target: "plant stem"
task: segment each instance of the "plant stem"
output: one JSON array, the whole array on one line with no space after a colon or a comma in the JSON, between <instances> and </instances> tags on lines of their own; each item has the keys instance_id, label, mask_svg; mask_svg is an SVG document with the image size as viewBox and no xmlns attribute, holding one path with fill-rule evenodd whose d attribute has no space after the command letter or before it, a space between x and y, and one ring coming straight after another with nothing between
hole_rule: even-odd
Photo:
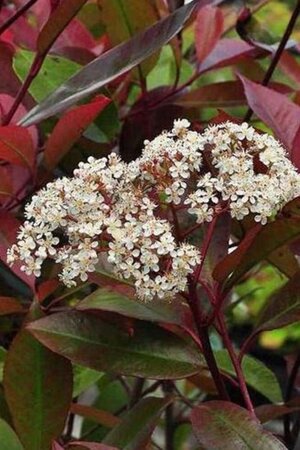
<instances>
[{"instance_id":1,"label":"plant stem","mask_svg":"<svg viewBox=\"0 0 300 450\"><path fill-rule=\"evenodd\" d=\"M25 96L32 82L38 74L46 55L41 55L37 54L32 64L29 72L15 99L10 109L2 121L2 125L8 125L13 117L15 113Z\"/></svg>"},{"instance_id":2,"label":"plant stem","mask_svg":"<svg viewBox=\"0 0 300 450\"><path fill-rule=\"evenodd\" d=\"M272 59L268 69L261 83L263 86L267 86L275 70L283 52L288 41L291 35L299 14L300 12L300 0L298 1L292 14L282 38L274 55ZM249 121L251 119L253 112L251 108L249 108L244 118L245 121Z\"/></svg>"},{"instance_id":3,"label":"plant stem","mask_svg":"<svg viewBox=\"0 0 300 450\"><path fill-rule=\"evenodd\" d=\"M194 320L200 340L201 341L203 354L217 389L222 400L230 400L228 393L221 374L218 368L211 345L207 326L202 326L202 317L198 301L195 284L194 284L193 280L190 280L189 285L189 296L188 301Z\"/></svg>"},{"instance_id":4,"label":"plant stem","mask_svg":"<svg viewBox=\"0 0 300 450\"><path fill-rule=\"evenodd\" d=\"M230 338L228 334L227 328L225 323L224 318L221 314L219 314L218 321L219 326L224 345L228 352L236 373L239 384L240 389L244 399L245 404L250 413L255 417L254 407L253 406L247 387L242 369L239 361L234 349Z\"/></svg>"},{"instance_id":5,"label":"plant stem","mask_svg":"<svg viewBox=\"0 0 300 450\"><path fill-rule=\"evenodd\" d=\"M131 395L131 398L129 402L129 407L130 409L138 402L142 395L143 387L144 387L145 379L143 378L136 378Z\"/></svg>"},{"instance_id":6,"label":"plant stem","mask_svg":"<svg viewBox=\"0 0 300 450\"><path fill-rule=\"evenodd\" d=\"M174 428L174 409L172 404L171 404L167 406L165 413L165 449L168 450L174 450L173 444ZM163 390L166 396L169 396L173 391L173 383L170 381L164 381L163 384Z\"/></svg>"},{"instance_id":7,"label":"plant stem","mask_svg":"<svg viewBox=\"0 0 300 450\"><path fill-rule=\"evenodd\" d=\"M300 353L299 353L294 363L293 367L291 371L286 390L285 397L284 399L286 404L291 399L296 379L300 366ZM287 445L292 445L292 436L290 430L290 416L288 413L284 418L284 431L285 441Z\"/></svg>"},{"instance_id":8,"label":"plant stem","mask_svg":"<svg viewBox=\"0 0 300 450\"><path fill-rule=\"evenodd\" d=\"M38 1L36 0L30 0L25 4L22 7L16 11L16 13L6 20L0 27L0 37L19 17L21 16L32 6ZM1 6L2 8L2 3Z\"/></svg>"}]
</instances>

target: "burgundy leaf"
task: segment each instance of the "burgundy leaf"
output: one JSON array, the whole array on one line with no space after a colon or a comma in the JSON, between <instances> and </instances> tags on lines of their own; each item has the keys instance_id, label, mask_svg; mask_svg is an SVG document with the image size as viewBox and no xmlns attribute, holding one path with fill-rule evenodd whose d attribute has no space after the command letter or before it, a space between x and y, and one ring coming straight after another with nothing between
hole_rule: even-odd
<instances>
[{"instance_id":1,"label":"burgundy leaf","mask_svg":"<svg viewBox=\"0 0 300 450\"><path fill-rule=\"evenodd\" d=\"M291 153L296 134L300 126L300 107L295 104L285 96L271 89L253 82L243 77L240 77L244 85L245 92L249 105L256 115L273 130L277 137Z\"/></svg>"},{"instance_id":2,"label":"burgundy leaf","mask_svg":"<svg viewBox=\"0 0 300 450\"><path fill-rule=\"evenodd\" d=\"M69 450L95 450L119 450L115 447L113 447L103 444L101 444L94 442L76 441L69 444L71 445L66 448Z\"/></svg>"},{"instance_id":3,"label":"burgundy leaf","mask_svg":"<svg viewBox=\"0 0 300 450\"><path fill-rule=\"evenodd\" d=\"M200 9L199 9L196 20L195 35L195 41L197 58L199 63L202 63L205 59L211 52L220 38L223 32L224 19L221 9L208 5Z\"/></svg>"},{"instance_id":4,"label":"burgundy leaf","mask_svg":"<svg viewBox=\"0 0 300 450\"><path fill-rule=\"evenodd\" d=\"M293 142L291 152L291 156L290 154L291 160L296 167L300 170L300 125L298 129L296 132Z\"/></svg>"},{"instance_id":5,"label":"burgundy leaf","mask_svg":"<svg viewBox=\"0 0 300 450\"><path fill-rule=\"evenodd\" d=\"M199 72L202 73L212 69L226 66L234 64L238 62L245 57L251 56L255 56L257 54L257 50L253 47L245 42L235 39L224 38L218 42L213 50L205 59L200 65Z\"/></svg>"},{"instance_id":6,"label":"burgundy leaf","mask_svg":"<svg viewBox=\"0 0 300 450\"><path fill-rule=\"evenodd\" d=\"M0 316L9 314L20 313L24 311L23 307L17 299L10 297L0 297Z\"/></svg>"},{"instance_id":7,"label":"burgundy leaf","mask_svg":"<svg viewBox=\"0 0 300 450\"><path fill-rule=\"evenodd\" d=\"M204 450L231 450L235 449L244 450L287 450L285 446L276 438L268 432L264 430L260 423L246 410L233 403L218 401L208 401L193 409L191 416L192 425L198 441Z\"/></svg>"},{"instance_id":8,"label":"burgundy leaf","mask_svg":"<svg viewBox=\"0 0 300 450\"><path fill-rule=\"evenodd\" d=\"M65 155L79 138L84 131L95 119L106 106L110 103L110 99L103 96L95 97L95 100L85 105L79 106L65 113L53 130L47 142L44 156L45 158L46 164L49 169L53 169L57 164Z\"/></svg>"},{"instance_id":9,"label":"burgundy leaf","mask_svg":"<svg viewBox=\"0 0 300 450\"><path fill-rule=\"evenodd\" d=\"M35 162L35 150L32 138L29 132L26 128L19 126L11 125L0 127L0 159L7 161L11 163L23 166L33 170Z\"/></svg>"}]
</instances>

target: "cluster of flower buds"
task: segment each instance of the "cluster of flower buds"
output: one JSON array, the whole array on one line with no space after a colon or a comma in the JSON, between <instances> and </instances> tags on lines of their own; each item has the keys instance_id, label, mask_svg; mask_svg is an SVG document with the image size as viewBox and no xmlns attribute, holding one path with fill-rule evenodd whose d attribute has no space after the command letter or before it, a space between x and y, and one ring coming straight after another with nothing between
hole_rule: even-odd
<instances>
[{"instance_id":1,"label":"cluster of flower buds","mask_svg":"<svg viewBox=\"0 0 300 450\"><path fill-rule=\"evenodd\" d=\"M105 253L117 276L134 283L138 297L143 300L150 300L155 297L170 298L186 289L188 275L192 273L200 262L201 256L198 248L181 239L174 225L174 215L179 210L192 215L199 224L210 221L223 210L230 211L232 217L240 220L251 213L257 222L264 224L280 210L286 203L300 194L300 176L287 157L284 149L272 136L259 133L246 124L239 125L229 122L209 127L202 134L189 129L189 122L185 119L175 121L173 129L160 135L150 142L146 141L141 157L127 165L115 154L99 159L89 158L86 163L80 163L72 178L63 178L50 183L35 195L25 209L26 220L18 235L18 242L8 250L8 261L11 265L17 260L23 261L22 270L40 277L42 264L46 258L51 258L61 265L60 279L68 286L75 286L76 280L87 281L89 272L95 271L101 254Z\"/></svg>"}]
</instances>

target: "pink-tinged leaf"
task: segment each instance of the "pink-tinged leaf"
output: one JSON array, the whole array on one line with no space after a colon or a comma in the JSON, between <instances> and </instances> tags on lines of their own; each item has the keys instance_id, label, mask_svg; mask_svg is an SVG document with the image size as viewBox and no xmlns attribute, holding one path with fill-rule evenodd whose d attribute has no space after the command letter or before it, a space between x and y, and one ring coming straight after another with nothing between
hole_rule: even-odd
<instances>
[{"instance_id":1,"label":"pink-tinged leaf","mask_svg":"<svg viewBox=\"0 0 300 450\"><path fill-rule=\"evenodd\" d=\"M61 33L86 2L88 0L64 0L64 1L59 3L59 4L55 9L42 29L38 37L37 44L37 49L39 54L43 55L47 53Z\"/></svg>"},{"instance_id":2,"label":"pink-tinged leaf","mask_svg":"<svg viewBox=\"0 0 300 450\"><path fill-rule=\"evenodd\" d=\"M256 327L257 333L258 331L271 330L283 327L292 323L300 322L300 275L299 270L282 288L269 298L264 307L257 322Z\"/></svg>"},{"instance_id":3,"label":"pink-tinged leaf","mask_svg":"<svg viewBox=\"0 0 300 450\"><path fill-rule=\"evenodd\" d=\"M249 105L256 115L272 129L277 137L287 149L287 150L291 152L293 147L293 143L297 132L300 126L300 107L295 104L285 96L271 89L253 82L243 77L240 77L243 83L247 99Z\"/></svg>"},{"instance_id":4,"label":"pink-tinged leaf","mask_svg":"<svg viewBox=\"0 0 300 450\"><path fill-rule=\"evenodd\" d=\"M149 322L135 322L131 331L124 331L118 326L105 322L97 315L90 313L75 311L67 311L69 312L52 315L31 323L28 328L41 342L52 350L66 357L75 363L100 371L107 371L120 374L158 379L169 379L184 378L199 371L204 364L202 356L193 344L162 328Z\"/></svg>"},{"instance_id":5,"label":"pink-tinged leaf","mask_svg":"<svg viewBox=\"0 0 300 450\"><path fill-rule=\"evenodd\" d=\"M0 212L0 260L7 266L7 251L10 246L14 244L16 239L17 233L21 224L12 214L4 210ZM10 269L14 274L28 285L35 292L35 278L33 275L29 276L19 269L23 265L17 262Z\"/></svg>"},{"instance_id":6,"label":"pink-tinged leaf","mask_svg":"<svg viewBox=\"0 0 300 450\"><path fill-rule=\"evenodd\" d=\"M77 403L72 403L70 410L72 413L83 417L91 420L105 427L109 428L113 428L120 423L121 419L107 411L96 408L90 406L84 405Z\"/></svg>"},{"instance_id":7,"label":"pink-tinged leaf","mask_svg":"<svg viewBox=\"0 0 300 450\"><path fill-rule=\"evenodd\" d=\"M93 101L85 105L79 106L65 113L59 121L52 132L47 142L44 155L46 164L49 169L53 169L57 164L65 155L79 138L84 131L95 119L106 106L110 103L110 99L103 96L99 96Z\"/></svg>"},{"instance_id":8,"label":"pink-tinged leaf","mask_svg":"<svg viewBox=\"0 0 300 450\"><path fill-rule=\"evenodd\" d=\"M9 175L9 171L7 167L5 166L0 166L0 201L2 204L13 196L13 186L11 177Z\"/></svg>"},{"instance_id":9,"label":"pink-tinged leaf","mask_svg":"<svg viewBox=\"0 0 300 450\"><path fill-rule=\"evenodd\" d=\"M17 299L10 297L0 297L0 316L10 314L20 313L24 312L24 310L22 306Z\"/></svg>"},{"instance_id":10,"label":"pink-tinged leaf","mask_svg":"<svg viewBox=\"0 0 300 450\"><path fill-rule=\"evenodd\" d=\"M32 138L29 132L26 128L19 126L13 125L9 125L0 127L0 159L7 161L13 164L20 165L28 168L31 170L33 169L35 162L35 150Z\"/></svg>"},{"instance_id":11,"label":"pink-tinged leaf","mask_svg":"<svg viewBox=\"0 0 300 450\"><path fill-rule=\"evenodd\" d=\"M287 404L282 404L278 405L272 404L261 405L255 408L255 413L261 423L265 423L269 421L277 419L284 415L289 414L300 411L300 399L296 397L295 401L292 401Z\"/></svg>"},{"instance_id":12,"label":"pink-tinged leaf","mask_svg":"<svg viewBox=\"0 0 300 450\"><path fill-rule=\"evenodd\" d=\"M237 282L252 268L258 263L268 258L274 251L283 246L291 243L300 238L300 222L299 218L293 217L290 218L281 218L264 226L258 225L249 231L236 249L222 260L217 266L214 272L214 277L221 282L225 280L231 272L232 274L226 283L226 287L230 288Z\"/></svg>"},{"instance_id":13,"label":"pink-tinged leaf","mask_svg":"<svg viewBox=\"0 0 300 450\"><path fill-rule=\"evenodd\" d=\"M67 448L67 450L119 450L115 447L112 447L104 444L100 444L95 442L75 441L77 442L71 442Z\"/></svg>"},{"instance_id":14,"label":"pink-tinged leaf","mask_svg":"<svg viewBox=\"0 0 300 450\"><path fill-rule=\"evenodd\" d=\"M209 401L193 409L191 416L191 420L194 432L198 441L204 450L231 450L235 449L244 450L287 450L283 443L281 442L270 433L264 430L260 423L246 410L233 403L220 401Z\"/></svg>"},{"instance_id":15,"label":"pink-tinged leaf","mask_svg":"<svg viewBox=\"0 0 300 450\"><path fill-rule=\"evenodd\" d=\"M56 54L73 60L81 64L85 64L91 61L97 55L96 46L97 44L90 32L87 29L79 20L73 19L58 38L54 44L52 48L51 52Z\"/></svg>"},{"instance_id":16,"label":"pink-tinged leaf","mask_svg":"<svg viewBox=\"0 0 300 450\"><path fill-rule=\"evenodd\" d=\"M215 279L219 282L223 282L239 265L243 258L247 253L247 252L254 241L258 233L261 231L262 227L261 225L256 225L255 227L251 228L243 239L239 244L236 250L235 250L228 255L223 258L217 265L214 270L213 275Z\"/></svg>"},{"instance_id":17,"label":"pink-tinged leaf","mask_svg":"<svg viewBox=\"0 0 300 450\"><path fill-rule=\"evenodd\" d=\"M5 394L16 430L25 450L50 450L52 446L52 441L62 434L72 398L72 367L69 361L52 352L40 344L26 329L22 329L12 343L6 356L4 370L4 384ZM32 310L28 321L40 315L40 312Z\"/></svg>"},{"instance_id":18,"label":"pink-tinged leaf","mask_svg":"<svg viewBox=\"0 0 300 450\"><path fill-rule=\"evenodd\" d=\"M2 119L8 112L12 106L14 101L14 97L10 95L0 93L0 118ZM15 124L25 116L27 112L27 110L23 104L20 104L15 113L12 119L11 124ZM35 147L37 147L38 141L38 134L36 126L31 126L26 128L30 134L32 138ZM28 104L30 107L34 104L30 97Z\"/></svg>"},{"instance_id":19,"label":"pink-tinged leaf","mask_svg":"<svg viewBox=\"0 0 300 450\"><path fill-rule=\"evenodd\" d=\"M28 114L23 120L23 124L27 125L36 123L69 107L85 97L98 91L101 87L117 78L130 70L140 63L172 39L182 28L190 16L197 5L207 4L206 0L199 0L188 4L177 10L172 14L158 22L144 31L139 33L127 41L108 51L101 55L81 70L55 91ZM214 4L220 3L220 0L215 0Z\"/></svg>"},{"instance_id":20,"label":"pink-tinged leaf","mask_svg":"<svg viewBox=\"0 0 300 450\"><path fill-rule=\"evenodd\" d=\"M290 156L291 160L296 167L300 170L300 125L298 129L296 132L293 142Z\"/></svg>"},{"instance_id":21,"label":"pink-tinged leaf","mask_svg":"<svg viewBox=\"0 0 300 450\"><path fill-rule=\"evenodd\" d=\"M228 66L234 64L238 62L245 57L251 56L253 57L260 53L255 49L255 48L243 41L235 39L223 38L216 45L213 50L205 59L200 65L199 72L202 73L215 68L223 67Z\"/></svg>"},{"instance_id":22,"label":"pink-tinged leaf","mask_svg":"<svg viewBox=\"0 0 300 450\"><path fill-rule=\"evenodd\" d=\"M25 47L26 49L34 51L36 46L36 41L38 33L36 29L24 15L23 15L10 25L9 30L11 33L11 42L17 46ZM3 22L13 15L17 10L12 10L11 5L7 8L3 8L1 11L1 18Z\"/></svg>"},{"instance_id":23,"label":"pink-tinged leaf","mask_svg":"<svg viewBox=\"0 0 300 450\"><path fill-rule=\"evenodd\" d=\"M52 446L52 450L64 450L64 449L60 444L55 441L53 441Z\"/></svg>"},{"instance_id":24,"label":"pink-tinged leaf","mask_svg":"<svg viewBox=\"0 0 300 450\"><path fill-rule=\"evenodd\" d=\"M279 61L279 65L282 71L291 79L297 84L299 90L300 84L300 65L296 58L293 55L286 51L284 51L281 56Z\"/></svg>"},{"instance_id":25,"label":"pink-tinged leaf","mask_svg":"<svg viewBox=\"0 0 300 450\"><path fill-rule=\"evenodd\" d=\"M224 21L222 10L216 7L208 5L200 9L197 14L195 30L195 42L197 58L198 62L202 63L205 59L211 52L217 43L223 33Z\"/></svg>"},{"instance_id":26,"label":"pink-tinged leaf","mask_svg":"<svg viewBox=\"0 0 300 450\"><path fill-rule=\"evenodd\" d=\"M246 97L242 83L238 81L225 81L202 86L187 93L177 96L172 103L188 108L193 107L211 107L220 108L238 106L246 103ZM292 89L287 85L280 83L271 84L272 88L279 92L286 94L291 93Z\"/></svg>"}]
</instances>

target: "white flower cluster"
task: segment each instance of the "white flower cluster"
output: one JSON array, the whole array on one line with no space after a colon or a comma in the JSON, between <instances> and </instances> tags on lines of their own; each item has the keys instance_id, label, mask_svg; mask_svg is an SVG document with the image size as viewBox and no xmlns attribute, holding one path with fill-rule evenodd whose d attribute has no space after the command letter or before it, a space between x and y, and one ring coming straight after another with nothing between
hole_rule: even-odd
<instances>
[{"instance_id":1,"label":"white flower cluster","mask_svg":"<svg viewBox=\"0 0 300 450\"><path fill-rule=\"evenodd\" d=\"M80 163L72 178L63 178L50 183L35 195L25 209L26 221L20 230L17 243L8 250L8 261L11 265L17 260L23 261L22 270L40 277L42 264L48 256L61 265L60 279L68 286L73 286L78 278L86 282L89 273L95 270L101 252L106 252L115 272L119 277L131 280L135 285L138 297L147 301L155 297L169 298L186 289L188 276L200 262L200 252L196 247L180 240L173 227L171 211L177 208L195 215L198 223L208 222L225 208L231 212L232 217L240 219L251 213L255 219L263 224L285 204L300 193L300 176L287 158L284 150L274 138L265 134L260 134L246 124L238 125L229 122L207 128L203 134L188 130L189 123L186 119L175 121L173 129L160 135L151 142L147 141L141 157L130 164L123 163L116 154L98 160L89 158L87 163Z\"/></svg>"}]
</instances>

